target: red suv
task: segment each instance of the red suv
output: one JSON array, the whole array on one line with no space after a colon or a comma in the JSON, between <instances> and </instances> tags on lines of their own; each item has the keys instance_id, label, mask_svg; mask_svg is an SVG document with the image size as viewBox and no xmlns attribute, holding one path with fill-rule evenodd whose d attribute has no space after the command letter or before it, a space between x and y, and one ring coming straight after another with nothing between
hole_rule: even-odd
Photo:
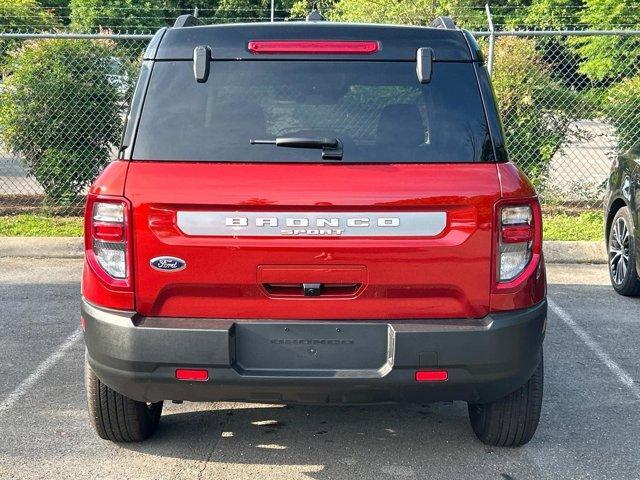
<instances>
[{"instance_id":1,"label":"red suv","mask_svg":"<svg viewBox=\"0 0 640 480\"><path fill-rule=\"evenodd\" d=\"M85 332L88 403L93 426L102 438L120 442L144 440L157 428L164 400L337 404L398 402L467 401L472 427L483 443L514 447L530 441L539 421L543 383L542 345L547 313L540 206L533 186L508 159L492 88L474 37L441 17L432 28L314 22L196 26L193 17L180 17L173 28L160 29L147 48L119 154L92 186L86 203L85 260L82 287L82 320Z\"/></svg>"}]
</instances>

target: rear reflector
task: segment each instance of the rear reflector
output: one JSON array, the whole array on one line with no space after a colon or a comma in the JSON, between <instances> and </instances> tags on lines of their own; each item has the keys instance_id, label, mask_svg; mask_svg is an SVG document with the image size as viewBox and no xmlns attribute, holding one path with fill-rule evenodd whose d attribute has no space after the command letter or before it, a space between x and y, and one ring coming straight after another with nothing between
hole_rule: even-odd
<instances>
[{"instance_id":1,"label":"rear reflector","mask_svg":"<svg viewBox=\"0 0 640 480\"><path fill-rule=\"evenodd\" d=\"M504 226L502 229L502 241L505 243L518 243L527 242L533 240L534 228L532 225L524 224L526 225L518 225Z\"/></svg>"},{"instance_id":2,"label":"rear reflector","mask_svg":"<svg viewBox=\"0 0 640 480\"><path fill-rule=\"evenodd\" d=\"M207 381L209 377L208 376L208 371L205 369L176 369L175 375L177 380L196 381Z\"/></svg>"},{"instance_id":3,"label":"rear reflector","mask_svg":"<svg viewBox=\"0 0 640 480\"><path fill-rule=\"evenodd\" d=\"M124 233L125 235L124 225L120 223L100 222L94 222L93 227L94 231L93 232L94 237L101 240L112 242L119 242L124 240Z\"/></svg>"},{"instance_id":4,"label":"rear reflector","mask_svg":"<svg viewBox=\"0 0 640 480\"><path fill-rule=\"evenodd\" d=\"M442 382L448 380L448 372L445 370L431 370L429 371L417 371L415 374L415 380L419 382Z\"/></svg>"},{"instance_id":5,"label":"rear reflector","mask_svg":"<svg viewBox=\"0 0 640 480\"><path fill-rule=\"evenodd\" d=\"M255 54L294 54L298 53L315 54L371 54L379 51L379 43L376 41L250 41L248 44L249 51Z\"/></svg>"}]
</instances>

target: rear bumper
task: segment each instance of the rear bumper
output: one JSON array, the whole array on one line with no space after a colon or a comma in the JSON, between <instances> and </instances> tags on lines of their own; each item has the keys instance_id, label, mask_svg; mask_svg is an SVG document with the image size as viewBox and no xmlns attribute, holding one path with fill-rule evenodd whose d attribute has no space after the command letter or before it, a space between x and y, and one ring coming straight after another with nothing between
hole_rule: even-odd
<instances>
[{"instance_id":1,"label":"rear bumper","mask_svg":"<svg viewBox=\"0 0 640 480\"><path fill-rule=\"evenodd\" d=\"M134 313L97 308L83 300L82 306L88 361L99 378L116 391L140 401L178 400L201 401L227 400L272 403L360 403L448 401L489 402L508 394L524 384L533 372L541 357L547 310L546 300L529 309L497 314L478 320L299 321L154 318L144 318ZM176 368L207 368L210 380L204 382L187 382L174 379ZM415 382L415 370L447 369L449 378L444 382Z\"/></svg>"}]
</instances>

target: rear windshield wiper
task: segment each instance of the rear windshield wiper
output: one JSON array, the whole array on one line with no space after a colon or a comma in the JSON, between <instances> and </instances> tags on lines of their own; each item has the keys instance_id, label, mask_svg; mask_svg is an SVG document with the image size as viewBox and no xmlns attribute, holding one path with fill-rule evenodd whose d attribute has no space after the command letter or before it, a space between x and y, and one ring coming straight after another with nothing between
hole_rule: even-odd
<instances>
[{"instance_id":1,"label":"rear windshield wiper","mask_svg":"<svg viewBox=\"0 0 640 480\"><path fill-rule=\"evenodd\" d=\"M285 137L281 137L273 140L257 140L251 139L250 144L255 145L266 144L275 145L279 147L299 148L322 149L322 159L327 160L341 160L343 156L343 143L337 138L307 138Z\"/></svg>"}]
</instances>

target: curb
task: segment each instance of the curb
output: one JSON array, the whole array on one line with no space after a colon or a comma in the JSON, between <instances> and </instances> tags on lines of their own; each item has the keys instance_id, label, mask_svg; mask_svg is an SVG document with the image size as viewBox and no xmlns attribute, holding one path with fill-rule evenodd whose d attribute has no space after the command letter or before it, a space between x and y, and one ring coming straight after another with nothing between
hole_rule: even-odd
<instances>
[{"instance_id":1,"label":"curb","mask_svg":"<svg viewBox=\"0 0 640 480\"><path fill-rule=\"evenodd\" d=\"M84 253L83 238L71 237L0 237L0 257L37 258L82 258ZM602 264L606 263L607 255L605 245L603 241L590 242L586 241L545 241L544 246L544 255L547 263L587 263Z\"/></svg>"},{"instance_id":2,"label":"curb","mask_svg":"<svg viewBox=\"0 0 640 480\"><path fill-rule=\"evenodd\" d=\"M84 250L83 239L76 237L0 237L0 257L35 258L82 258L84 254Z\"/></svg>"},{"instance_id":3,"label":"curb","mask_svg":"<svg viewBox=\"0 0 640 480\"><path fill-rule=\"evenodd\" d=\"M543 250L546 262L558 264L569 263L596 264L606 264L608 256L604 240L602 241L548 241L543 243Z\"/></svg>"}]
</instances>

